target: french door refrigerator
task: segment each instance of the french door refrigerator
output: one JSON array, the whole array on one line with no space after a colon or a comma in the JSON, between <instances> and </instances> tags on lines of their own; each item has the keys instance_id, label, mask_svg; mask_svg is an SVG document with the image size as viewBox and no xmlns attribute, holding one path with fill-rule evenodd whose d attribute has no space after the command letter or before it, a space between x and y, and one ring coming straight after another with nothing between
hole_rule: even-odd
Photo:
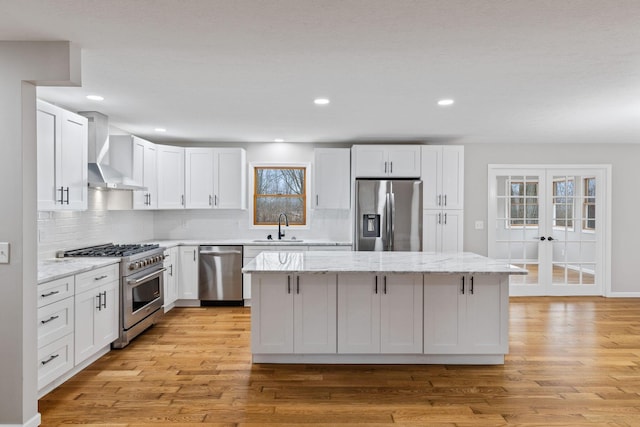
<instances>
[{"instance_id":1,"label":"french door refrigerator","mask_svg":"<svg viewBox=\"0 0 640 427\"><path fill-rule=\"evenodd\" d=\"M357 179L355 190L356 197L355 204L355 251L422 251L422 181L414 179L381 180L377 179Z\"/></svg>"}]
</instances>

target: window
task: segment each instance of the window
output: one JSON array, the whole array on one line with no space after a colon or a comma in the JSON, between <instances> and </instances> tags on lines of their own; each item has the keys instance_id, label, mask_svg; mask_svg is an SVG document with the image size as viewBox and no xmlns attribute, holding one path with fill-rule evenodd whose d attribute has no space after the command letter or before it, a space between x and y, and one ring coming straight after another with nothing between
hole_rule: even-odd
<instances>
[{"instance_id":1,"label":"window","mask_svg":"<svg viewBox=\"0 0 640 427\"><path fill-rule=\"evenodd\" d=\"M280 214L285 213L288 218L289 225L306 225L306 167L254 167L254 225L277 225Z\"/></svg>"},{"instance_id":2,"label":"window","mask_svg":"<svg viewBox=\"0 0 640 427\"><path fill-rule=\"evenodd\" d=\"M575 190L575 182L573 178L564 177L553 181L553 227L560 228L573 229L574 202Z\"/></svg>"},{"instance_id":3,"label":"window","mask_svg":"<svg viewBox=\"0 0 640 427\"><path fill-rule=\"evenodd\" d=\"M595 230L596 226L596 220L595 216L596 210L596 180L594 177L584 178L584 190L583 213L583 230Z\"/></svg>"},{"instance_id":4,"label":"window","mask_svg":"<svg viewBox=\"0 0 640 427\"><path fill-rule=\"evenodd\" d=\"M508 212L509 224L512 227L538 227L538 181L529 181L525 179L521 181L509 181L509 214Z\"/></svg>"}]
</instances>

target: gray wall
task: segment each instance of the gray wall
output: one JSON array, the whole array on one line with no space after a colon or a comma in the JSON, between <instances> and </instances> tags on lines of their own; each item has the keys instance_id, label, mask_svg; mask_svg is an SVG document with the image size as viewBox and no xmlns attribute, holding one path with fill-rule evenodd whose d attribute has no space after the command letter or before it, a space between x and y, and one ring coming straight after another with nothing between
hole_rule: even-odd
<instances>
[{"instance_id":1,"label":"gray wall","mask_svg":"<svg viewBox=\"0 0 640 427\"><path fill-rule=\"evenodd\" d=\"M35 85L44 80L69 85L74 78L79 78L80 65L78 51L71 48L68 42L0 42L0 129L0 183L0 198L3 202L0 211L0 241L10 242L10 264L0 264L0 311L2 318L0 325L0 339L3 344L0 349L0 424L20 425L37 422L39 418L37 411L36 369L37 362L36 313L36 257L37 253L36 234L36 132Z\"/></svg>"},{"instance_id":2,"label":"gray wall","mask_svg":"<svg viewBox=\"0 0 640 427\"><path fill-rule=\"evenodd\" d=\"M640 229L637 225L637 217L640 210L638 163L640 159L640 145L608 143L598 144L465 144L465 205L464 250L486 255L488 246L487 238L488 164L608 164L612 165L612 213L611 289L613 293L640 293L640 281L636 280L636 266L639 260L637 246L640 241ZM475 230L474 225L476 220L483 220L486 227L482 230Z\"/></svg>"}]
</instances>

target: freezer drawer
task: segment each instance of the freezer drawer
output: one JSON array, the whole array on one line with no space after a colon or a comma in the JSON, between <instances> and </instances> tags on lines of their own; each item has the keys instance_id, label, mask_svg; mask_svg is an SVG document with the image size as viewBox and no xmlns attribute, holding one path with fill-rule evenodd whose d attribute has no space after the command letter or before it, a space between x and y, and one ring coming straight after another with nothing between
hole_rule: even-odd
<instances>
[{"instance_id":1,"label":"freezer drawer","mask_svg":"<svg viewBox=\"0 0 640 427\"><path fill-rule=\"evenodd\" d=\"M243 279L241 270L242 266L243 250L242 246L200 246L199 255L198 297L202 304L207 306L207 302L226 302L243 304L243 292L242 294Z\"/></svg>"}]
</instances>

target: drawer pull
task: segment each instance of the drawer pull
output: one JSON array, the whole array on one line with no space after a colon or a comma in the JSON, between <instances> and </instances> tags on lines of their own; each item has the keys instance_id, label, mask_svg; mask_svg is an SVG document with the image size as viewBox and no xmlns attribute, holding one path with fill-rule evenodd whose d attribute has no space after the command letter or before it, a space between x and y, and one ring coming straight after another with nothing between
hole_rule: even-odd
<instances>
[{"instance_id":1,"label":"drawer pull","mask_svg":"<svg viewBox=\"0 0 640 427\"><path fill-rule=\"evenodd\" d=\"M41 294L41 297L44 298L60 293L60 291L52 291L50 292L45 294Z\"/></svg>"},{"instance_id":2,"label":"drawer pull","mask_svg":"<svg viewBox=\"0 0 640 427\"><path fill-rule=\"evenodd\" d=\"M59 357L59 354L54 354L56 355L52 355L46 360L40 362L42 363L40 364L45 365L49 363L58 357Z\"/></svg>"},{"instance_id":3,"label":"drawer pull","mask_svg":"<svg viewBox=\"0 0 640 427\"><path fill-rule=\"evenodd\" d=\"M41 323L43 325L59 318L59 315L54 315L56 316L51 316L50 318L46 320L42 320Z\"/></svg>"},{"instance_id":4,"label":"drawer pull","mask_svg":"<svg viewBox=\"0 0 640 427\"><path fill-rule=\"evenodd\" d=\"M101 280L108 277L108 275L104 275L96 277L93 279L97 281L100 280Z\"/></svg>"}]
</instances>

